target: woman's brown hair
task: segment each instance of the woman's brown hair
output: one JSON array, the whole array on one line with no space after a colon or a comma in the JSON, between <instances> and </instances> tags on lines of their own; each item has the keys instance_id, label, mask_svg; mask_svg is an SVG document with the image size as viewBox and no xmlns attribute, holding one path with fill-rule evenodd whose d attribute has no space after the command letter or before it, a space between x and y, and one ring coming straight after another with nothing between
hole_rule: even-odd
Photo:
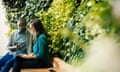
<instances>
[{"instance_id":1,"label":"woman's brown hair","mask_svg":"<svg viewBox=\"0 0 120 72\"><path fill-rule=\"evenodd\" d=\"M39 33L37 36L38 38L38 35L43 34L41 33L47 34L42 23L39 19L36 19L32 20L30 24L32 24L33 27L34 25L35 31Z\"/></svg>"}]
</instances>

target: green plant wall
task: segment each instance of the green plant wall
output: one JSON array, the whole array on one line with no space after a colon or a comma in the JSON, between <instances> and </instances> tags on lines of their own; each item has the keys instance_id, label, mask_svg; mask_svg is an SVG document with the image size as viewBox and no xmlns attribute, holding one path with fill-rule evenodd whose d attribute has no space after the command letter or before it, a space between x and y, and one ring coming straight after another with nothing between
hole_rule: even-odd
<instances>
[{"instance_id":1,"label":"green plant wall","mask_svg":"<svg viewBox=\"0 0 120 72\"><path fill-rule=\"evenodd\" d=\"M89 49L88 46L89 46L89 42L99 35L104 31L107 33L108 33L112 32L111 26L112 28L112 19L110 2L107 0L25 0L25 6L24 3L22 9L18 7L14 6L11 8L12 7L7 7L9 11L7 11L8 15L8 20L11 25L12 22L15 26L17 18L15 20L15 17L25 17L27 20L28 25L31 20L32 19L36 18L36 17L40 19L44 25L46 30L48 31L49 39L49 46L50 50L49 50L52 55L61 57L63 59L67 62L72 63L76 61L76 64L78 60L83 59L86 55ZM16 5L18 5L23 2L18 2L18 0L15 2L19 3ZM17 9L17 11L15 12L11 11L14 10ZM20 15L15 15L13 14L18 14ZM14 16L11 16L12 15Z\"/></svg>"}]
</instances>

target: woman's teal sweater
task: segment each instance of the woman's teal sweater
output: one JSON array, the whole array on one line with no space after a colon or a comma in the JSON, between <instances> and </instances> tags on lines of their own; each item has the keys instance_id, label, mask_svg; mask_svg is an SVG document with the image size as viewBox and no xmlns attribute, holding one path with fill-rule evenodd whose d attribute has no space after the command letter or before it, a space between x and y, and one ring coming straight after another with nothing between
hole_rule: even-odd
<instances>
[{"instance_id":1,"label":"woman's teal sweater","mask_svg":"<svg viewBox=\"0 0 120 72\"><path fill-rule=\"evenodd\" d=\"M33 52L35 55L37 59L47 59L48 55L48 42L47 38L45 34L40 34L37 39L34 45L33 46Z\"/></svg>"}]
</instances>

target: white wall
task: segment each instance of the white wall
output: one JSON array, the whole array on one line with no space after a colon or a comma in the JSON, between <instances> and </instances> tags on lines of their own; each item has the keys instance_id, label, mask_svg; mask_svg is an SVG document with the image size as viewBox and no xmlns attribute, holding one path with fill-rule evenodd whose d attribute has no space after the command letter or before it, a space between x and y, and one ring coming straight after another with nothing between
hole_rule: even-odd
<instances>
[{"instance_id":1,"label":"white wall","mask_svg":"<svg viewBox=\"0 0 120 72\"><path fill-rule=\"evenodd\" d=\"M6 53L6 49L5 48L7 43L7 39L8 40L6 36L6 32L8 31L8 28L6 24L5 23L6 20L5 15L6 14L5 9L2 4L2 0L0 0L0 18L1 16L0 21L0 56L5 54Z\"/></svg>"}]
</instances>

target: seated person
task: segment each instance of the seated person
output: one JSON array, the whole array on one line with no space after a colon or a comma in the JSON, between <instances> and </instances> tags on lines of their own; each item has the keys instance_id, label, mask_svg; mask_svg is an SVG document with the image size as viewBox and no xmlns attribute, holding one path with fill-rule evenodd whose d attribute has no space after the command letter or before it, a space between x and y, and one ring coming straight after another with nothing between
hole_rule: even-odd
<instances>
[{"instance_id":1,"label":"seated person","mask_svg":"<svg viewBox=\"0 0 120 72\"><path fill-rule=\"evenodd\" d=\"M40 20L37 19L33 20L30 24L30 30L32 34L34 37L33 52L32 54L27 54L19 56L17 56L15 62L14 61L13 71L11 72L20 72L21 68L43 68L52 66L53 65L49 63L48 54L48 45L47 34Z\"/></svg>"},{"instance_id":2,"label":"seated person","mask_svg":"<svg viewBox=\"0 0 120 72\"><path fill-rule=\"evenodd\" d=\"M32 45L31 47L32 43L32 35L30 35L30 34L26 29L26 22L24 18L20 18L18 21L18 30L16 30L12 33L11 33L10 37L7 47L8 51L9 50L0 60L0 72L9 72L9 70L12 66L16 56L17 55L27 54L27 51L30 52Z\"/></svg>"}]
</instances>

